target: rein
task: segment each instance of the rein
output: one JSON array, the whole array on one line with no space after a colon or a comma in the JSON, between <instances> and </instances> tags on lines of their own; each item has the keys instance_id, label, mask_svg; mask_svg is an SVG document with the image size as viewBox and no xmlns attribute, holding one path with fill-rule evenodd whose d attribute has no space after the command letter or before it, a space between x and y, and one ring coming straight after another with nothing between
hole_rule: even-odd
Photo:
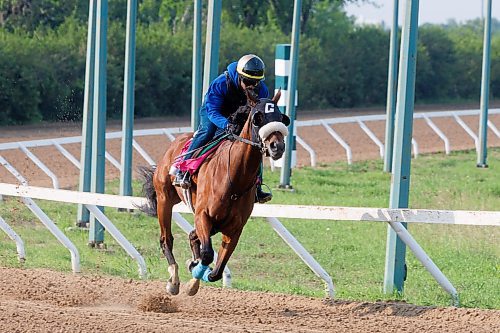
<instances>
[{"instance_id":1,"label":"rein","mask_svg":"<svg viewBox=\"0 0 500 333\"><path fill-rule=\"evenodd\" d=\"M236 140L249 145L259 148L259 150L263 153L264 153L266 148L264 144L260 140L259 142L255 142L251 140L246 139L234 134L230 134L229 136L228 134L228 139L232 140Z\"/></svg>"}]
</instances>

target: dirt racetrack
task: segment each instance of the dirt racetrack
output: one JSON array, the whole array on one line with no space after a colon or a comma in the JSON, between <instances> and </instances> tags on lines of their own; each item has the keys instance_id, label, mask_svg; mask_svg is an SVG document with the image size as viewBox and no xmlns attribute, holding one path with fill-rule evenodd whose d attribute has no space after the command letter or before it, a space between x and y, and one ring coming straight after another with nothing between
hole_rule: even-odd
<instances>
[{"instance_id":1,"label":"dirt racetrack","mask_svg":"<svg viewBox=\"0 0 500 333\"><path fill-rule=\"evenodd\" d=\"M73 275L43 270L29 270L0 268L0 332L147 332L176 333L209 332L213 333L256 332L420 332L432 333L455 332L500 332L500 311L471 309L426 307L392 302L365 303L341 301L326 302L319 299L277 294L220 289L203 286L197 296L189 297L182 294L171 298L164 294L164 283L156 281L135 281L97 276Z\"/></svg>"},{"instance_id":2,"label":"dirt racetrack","mask_svg":"<svg viewBox=\"0 0 500 333\"><path fill-rule=\"evenodd\" d=\"M183 294L173 297L166 296L163 281L136 281L92 275L73 275L50 271L7 268L0 267L0 332L175 332L211 332L417 332L435 333L450 332L500 332L500 310L491 310L425 307L398 302L354 302L342 301L326 302L319 299L277 294L220 289L203 286L197 296L189 297ZM7 142L80 135L81 124L48 124L50 125L0 128L0 142ZM345 152L322 127L299 128L298 134L317 151L319 164L345 159ZM53 148L30 148L48 167L56 172L62 187L75 188L78 181L79 170ZM357 125L335 125L334 129L351 145L354 160L379 158L377 147ZM52 186L50 179L18 150L0 152L11 163L35 186ZM443 151L443 142L421 119L414 124L414 135L421 153ZM474 148L474 141L451 119L436 119L436 123L450 139L452 150ZM138 138L139 143L157 160L169 145L165 137ZM187 126L189 122L185 119L138 121L136 128L149 128ZM382 142L384 138L384 122L366 123ZM108 150L116 159L120 159L120 140L110 140ZM309 165L309 155L298 145L298 165ZM17 183L4 168L0 168L0 182ZM478 117L464 117L464 121L477 133ZM488 145L500 147L500 139L489 130ZM118 177L118 171L107 161L107 179ZM66 145L67 149L79 160L79 145ZM307 118L323 118L346 115L307 114ZM136 153L133 160L136 166L147 163ZM489 118L500 129L500 115ZM120 124L116 122L109 125L107 130L119 130Z\"/></svg>"}]
</instances>

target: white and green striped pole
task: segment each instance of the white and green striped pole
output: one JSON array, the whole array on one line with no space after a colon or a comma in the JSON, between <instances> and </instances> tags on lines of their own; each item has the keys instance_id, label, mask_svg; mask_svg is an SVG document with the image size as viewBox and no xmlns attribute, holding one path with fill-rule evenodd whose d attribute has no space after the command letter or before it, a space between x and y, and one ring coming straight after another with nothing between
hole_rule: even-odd
<instances>
[{"instance_id":1,"label":"white and green striped pole","mask_svg":"<svg viewBox=\"0 0 500 333\"><path fill-rule=\"evenodd\" d=\"M83 108L81 156L80 162L81 166L80 173L79 192L90 192L91 174L92 146L93 120L94 112L93 113L94 87L95 57L96 29L97 0L90 0L89 5L88 32L87 39L86 67L85 76L84 101ZM88 210L83 204L79 204L78 207L77 221L76 225L83 228L89 221L90 214Z\"/></svg>"},{"instance_id":2,"label":"white and green striped pole","mask_svg":"<svg viewBox=\"0 0 500 333\"><path fill-rule=\"evenodd\" d=\"M108 9L108 0L97 0L96 21L95 58L95 64L93 102L92 149L91 175L90 192L97 193L104 193L105 185L105 145L106 123L106 91L107 73L106 69L107 59L107 31ZM89 245L95 246L104 242L104 228L92 213L90 216ZM101 211L104 211L104 207L98 206Z\"/></svg>"},{"instance_id":3,"label":"white and green striped pole","mask_svg":"<svg viewBox=\"0 0 500 333\"><path fill-rule=\"evenodd\" d=\"M290 114L290 109L287 105L289 101L288 95L292 85L289 79L291 71L291 59L290 61L291 48L291 44L276 44L275 65L275 95L280 88L281 90L281 97L278 102L278 105L283 113ZM291 141L291 149L290 151L291 157L287 164L285 156L275 162L275 166L282 168L282 177L285 172L285 178L281 180L280 188L291 188L290 183L290 172L286 173L285 169L289 169L296 165L296 144L295 131L290 131L292 136ZM294 117L290 117L291 122L290 127L291 129L294 125ZM295 93L295 106L297 105L297 93Z\"/></svg>"}]
</instances>

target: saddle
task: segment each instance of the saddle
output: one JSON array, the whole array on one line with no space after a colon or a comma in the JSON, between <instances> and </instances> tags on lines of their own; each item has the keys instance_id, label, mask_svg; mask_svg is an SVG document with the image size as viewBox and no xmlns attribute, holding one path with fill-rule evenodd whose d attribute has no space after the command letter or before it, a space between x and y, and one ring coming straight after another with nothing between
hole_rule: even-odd
<instances>
[{"instance_id":1,"label":"saddle","mask_svg":"<svg viewBox=\"0 0 500 333\"><path fill-rule=\"evenodd\" d=\"M206 159L212 155L222 143L224 141L223 138L219 138L211 143L201 151L193 154L193 157L185 160L179 158L174 164L175 167L183 172L189 171L191 175L195 174ZM180 157L181 156L186 153L193 139L189 139L182 148Z\"/></svg>"}]
</instances>

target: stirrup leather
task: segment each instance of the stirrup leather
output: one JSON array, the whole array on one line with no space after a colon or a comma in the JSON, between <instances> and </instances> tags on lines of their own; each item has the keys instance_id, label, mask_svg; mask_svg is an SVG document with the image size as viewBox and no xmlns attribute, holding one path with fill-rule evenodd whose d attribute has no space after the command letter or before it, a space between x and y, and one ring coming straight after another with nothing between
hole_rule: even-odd
<instances>
[{"instance_id":1,"label":"stirrup leather","mask_svg":"<svg viewBox=\"0 0 500 333\"><path fill-rule=\"evenodd\" d=\"M175 186L182 187L180 188L186 189L190 187L191 187L191 177L189 173L189 172L183 172L176 174L176 175L173 182L171 183Z\"/></svg>"}]
</instances>

